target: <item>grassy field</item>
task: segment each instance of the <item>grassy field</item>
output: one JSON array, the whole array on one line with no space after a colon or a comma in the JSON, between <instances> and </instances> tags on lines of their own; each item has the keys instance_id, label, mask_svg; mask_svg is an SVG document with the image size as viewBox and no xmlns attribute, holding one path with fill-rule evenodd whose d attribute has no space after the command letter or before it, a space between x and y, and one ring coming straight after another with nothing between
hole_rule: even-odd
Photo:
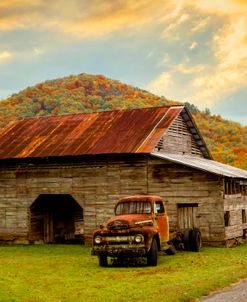
<instances>
[{"instance_id":1,"label":"grassy field","mask_svg":"<svg viewBox=\"0 0 247 302\"><path fill-rule=\"evenodd\" d=\"M200 253L186 252L180 252L173 256L159 254L158 267L147 267L141 262L127 266L111 266L107 268L98 267L98 258L91 256L89 247L69 245L65 246L59 245L43 245L38 246L0 246L0 301L50 302L71 301L147 301L153 300L158 301L194 301L199 297L219 288L226 286L247 276L247 244L232 249L218 248L203 248Z\"/></svg>"}]
</instances>

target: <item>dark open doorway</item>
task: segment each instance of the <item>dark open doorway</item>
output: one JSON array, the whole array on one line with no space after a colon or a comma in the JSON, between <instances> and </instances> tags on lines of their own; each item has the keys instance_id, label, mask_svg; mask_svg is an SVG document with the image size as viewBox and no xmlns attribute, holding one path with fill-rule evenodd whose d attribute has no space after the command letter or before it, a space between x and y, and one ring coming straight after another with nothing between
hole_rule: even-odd
<instances>
[{"instance_id":1,"label":"dark open doorway","mask_svg":"<svg viewBox=\"0 0 247 302\"><path fill-rule=\"evenodd\" d=\"M84 227L83 222L83 210L71 195L67 194L41 194L33 203L30 207L30 242L39 243L84 243L83 232Z\"/></svg>"}]
</instances>

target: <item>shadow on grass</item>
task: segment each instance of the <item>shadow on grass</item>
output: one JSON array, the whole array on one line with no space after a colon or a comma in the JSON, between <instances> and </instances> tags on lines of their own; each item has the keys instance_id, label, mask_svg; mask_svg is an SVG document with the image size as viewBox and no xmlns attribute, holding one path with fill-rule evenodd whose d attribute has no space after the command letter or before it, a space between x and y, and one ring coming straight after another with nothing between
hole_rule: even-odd
<instances>
[{"instance_id":1,"label":"shadow on grass","mask_svg":"<svg viewBox=\"0 0 247 302\"><path fill-rule=\"evenodd\" d=\"M147 266L147 262L146 258L142 257L144 258L139 257L133 258L135 257L128 258L124 257L126 258L117 257L119 258L113 258L109 259L108 264L109 267L145 267Z\"/></svg>"}]
</instances>

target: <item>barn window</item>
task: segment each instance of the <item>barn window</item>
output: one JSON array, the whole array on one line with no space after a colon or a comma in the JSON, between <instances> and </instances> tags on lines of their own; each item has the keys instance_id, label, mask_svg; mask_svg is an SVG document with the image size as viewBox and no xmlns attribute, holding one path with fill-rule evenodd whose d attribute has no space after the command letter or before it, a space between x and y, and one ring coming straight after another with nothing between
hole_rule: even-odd
<instances>
[{"instance_id":1,"label":"barn window","mask_svg":"<svg viewBox=\"0 0 247 302\"><path fill-rule=\"evenodd\" d=\"M224 186L224 191L225 195L230 195L237 194L241 193L241 189L240 182L234 179L230 179L232 178L228 179L225 179Z\"/></svg>"},{"instance_id":2,"label":"barn window","mask_svg":"<svg viewBox=\"0 0 247 302\"><path fill-rule=\"evenodd\" d=\"M242 223L246 223L246 211L244 208L242 211Z\"/></svg>"},{"instance_id":3,"label":"barn window","mask_svg":"<svg viewBox=\"0 0 247 302\"><path fill-rule=\"evenodd\" d=\"M240 188L241 192L241 195L246 196L247 194L247 185L242 185L240 186L241 190Z\"/></svg>"},{"instance_id":4,"label":"barn window","mask_svg":"<svg viewBox=\"0 0 247 302\"><path fill-rule=\"evenodd\" d=\"M224 218L225 226L229 226L230 224L230 211L225 211L224 216Z\"/></svg>"}]
</instances>

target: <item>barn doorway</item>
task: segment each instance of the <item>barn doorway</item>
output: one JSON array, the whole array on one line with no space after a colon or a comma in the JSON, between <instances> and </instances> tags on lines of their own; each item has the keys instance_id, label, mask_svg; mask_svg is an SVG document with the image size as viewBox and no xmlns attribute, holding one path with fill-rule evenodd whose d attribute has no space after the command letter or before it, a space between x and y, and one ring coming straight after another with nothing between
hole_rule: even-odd
<instances>
[{"instance_id":1,"label":"barn doorway","mask_svg":"<svg viewBox=\"0 0 247 302\"><path fill-rule=\"evenodd\" d=\"M33 203L30 207L30 242L37 243L84 243L83 232L84 229L83 212L82 208L70 194L41 194Z\"/></svg>"},{"instance_id":2,"label":"barn doorway","mask_svg":"<svg viewBox=\"0 0 247 302\"><path fill-rule=\"evenodd\" d=\"M198 208L198 204L196 203L179 203L181 204L177 204L178 210L178 226L180 230L184 230L188 228L191 228L198 227L197 216Z\"/></svg>"}]
</instances>

